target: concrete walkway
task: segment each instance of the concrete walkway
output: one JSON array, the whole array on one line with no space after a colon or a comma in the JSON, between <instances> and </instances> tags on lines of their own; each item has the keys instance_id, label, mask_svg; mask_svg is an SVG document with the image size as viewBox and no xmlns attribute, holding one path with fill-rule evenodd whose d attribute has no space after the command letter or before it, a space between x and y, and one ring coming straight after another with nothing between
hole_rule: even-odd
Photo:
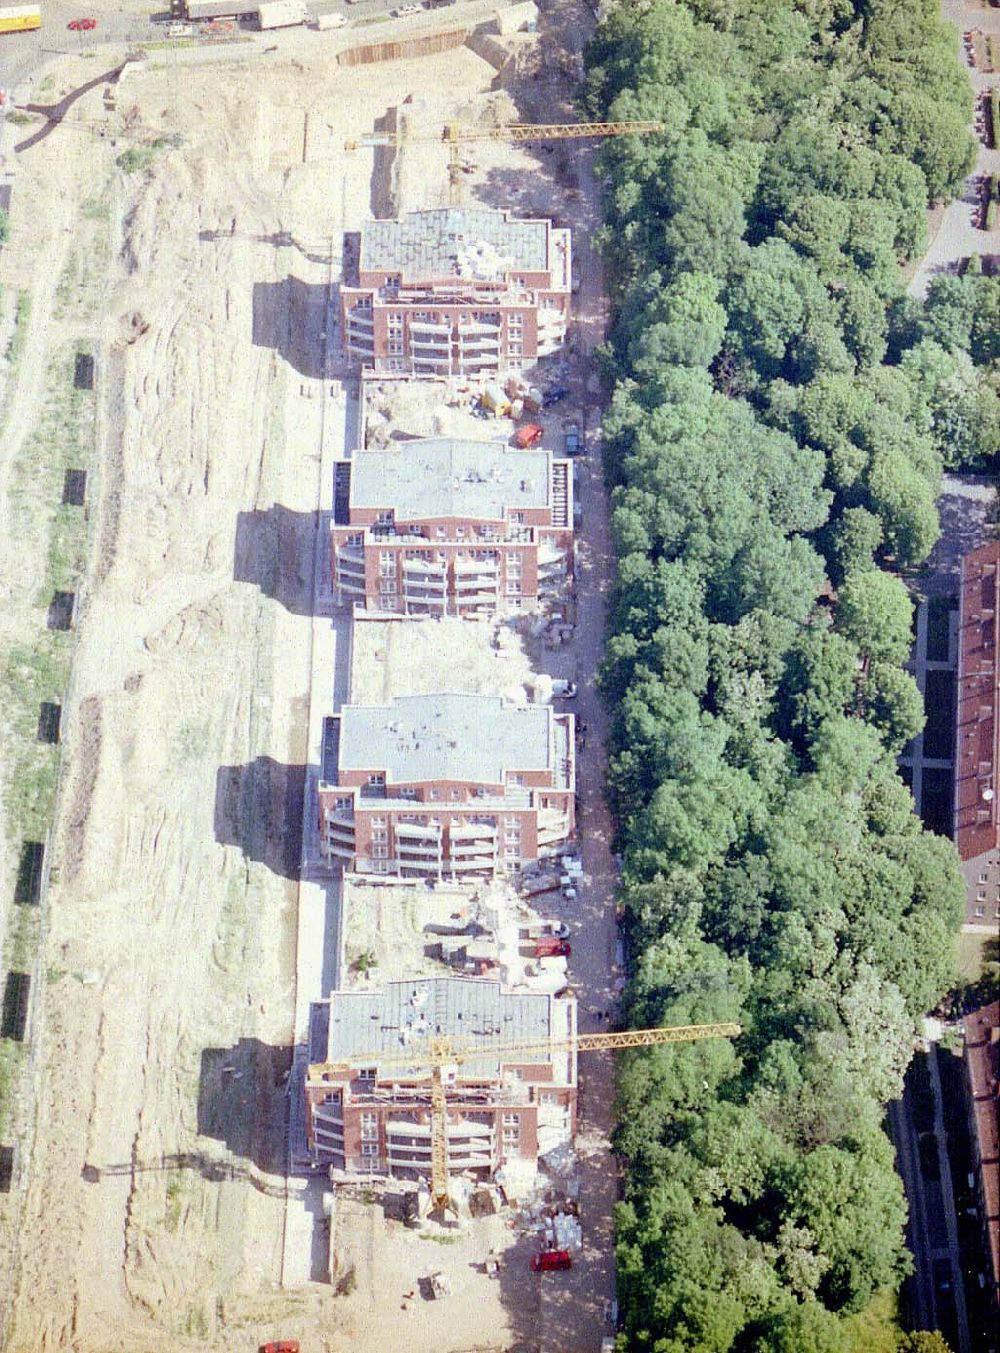
<instances>
[{"instance_id":1,"label":"concrete walkway","mask_svg":"<svg viewBox=\"0 0 1000 1353\"><path fill-rule=\"evenodd\" d=\"M316 791L322 771L325 720L346 699L350 658L350 618L344 612L334 613L329 566L329 526L333 512L333 461L350 449L357 434L357 392L354 382L334 379L329 375L336 338L332 302L339 279L342 231L330 238L325 280L326 292L317 340L323 353L319 376L298 380L299 398L313 414L314 439L320 451L313 543L311 598L310 682L297 925L293 1063L288 1081L287 1171L289 1178L306 1175L306 1189L287 1193L282 1258L282 1286L292 1288L327 1278L329 1245L322 1208L325 1179L314 1175L306 1150L304 1084L308 1060L309 1015L311 1004L339 986L342 939L341 877L320 858Z\"/></svg>"},{"instance_id":2,"label":"concrete walkway","mask_svg":"<svg viewBox=\"0 0 1000 1353\"><path fill-rule=\"evenodd\" d=\"M923 298L934 275L955 271L957 264L973 255L1000 254L1000 230L989 232L979 228L973 217L978 219L977 194L974 181L977 176L1000 173L1000 150L988 147L979 139L979 149L975 165L962 196L945 209L939 228L908 287L909 294ZM964 32L977 29L986 34L1000 35L1000 9L971 4L966 0L942 0L943 16L955 25L960 43ZM978 100L1000 81L1000 74L987 75L969 65L970 82ZM964 43L962 49L963 59L968 60Z\"/></svg>"}]
</instances>

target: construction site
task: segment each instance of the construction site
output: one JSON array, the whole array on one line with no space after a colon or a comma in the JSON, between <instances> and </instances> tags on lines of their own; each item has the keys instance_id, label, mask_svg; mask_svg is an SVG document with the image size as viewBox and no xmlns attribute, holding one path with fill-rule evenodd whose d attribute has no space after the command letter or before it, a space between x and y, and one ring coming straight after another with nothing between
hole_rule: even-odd
<instances>
[{"instance_id":1,"label":"construction site","mask_svg":"<svg viewBox=\"0 0 1000 1353\"><path fill-rule=\"evenodd\" d=\"M605 332L602 278L590 239L600 215L592 165L602 128L573 127L572 94L593 12L567 0L541 7L461 4L376 30L291 31L218 47L53 56L17 124L5 127L6 163L15 165L3 279L0 667L5 683L2 869L7 968L31 979L20 1043L5 1061L3 1147L12 1163L0 1201L3 1347L14 1350L250 1349L286 1337L319 1350L599 1350L616 1332L611 1222L618 1177L610 1146L613 1048L637 1039L610 1033L624 976L614 914L615 865L603 792L603 712L594 685L611 564L598 434L601 391L590 357ZM47 822L14 743L42 703L59 707ZM19 896L26 858L38 866L29 898ZM47 666L30 653L56 627ZM90 385L66 379L89 356Z\"/></svg>"}]
</instances>

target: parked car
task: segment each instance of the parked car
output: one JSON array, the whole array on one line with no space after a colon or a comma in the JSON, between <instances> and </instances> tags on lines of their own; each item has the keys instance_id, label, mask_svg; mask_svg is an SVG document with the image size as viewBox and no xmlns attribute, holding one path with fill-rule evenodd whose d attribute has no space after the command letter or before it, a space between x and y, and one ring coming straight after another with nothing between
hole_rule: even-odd
<instances>
[{"instance_id":1,"label":"parked car","mask_svg":"<svg viewBox=\"0 0 1000 1353\"><path fill-rule=\"evenodd\" d=\"M569 1252L565 1250L547 1250L531 1256L530 1267L533 1272L540 1272L568 1270L572 1267L572 1263Z\"/></svg>"},{"instance_id":2,"label":"parked car","mask_svg":"<svg viewBox=\"0 0 1000 1353\"><path fill-rule=\"evenodd\" d=\"M67 25L68 29L72 31L90 31L97 28L97 18L86 17L72 20Z\"/></svg>"},{"instance_id":3,"label":"parked car","mask_svg":"<svg viewBox=\"0 0 1000 1353\"><path fill-rule=\"evenodd\" d=\"M267 1343L259 1347L258 1353L300 1353L300 1345L298 1341L294 1340L280 1340Z\"/></svg>"},{"instance_id":4,"label":"parked car","mask_svg":"<svg viewBox=\"0 0 1000 1353\"><path fill-rule=\"evenodd\" d=\"M567 397L570 392L568 388L564 386L557 386L551 388L545 392L543 400L544 405L547 406L555 404Z\"/></svg>"},{"instance_id":5,"label":"parked car","mask_svg":"<svg viewBox=\"0 0 1000 1353\"><path fill-rule=\"evenodd\" d=\"M576 683L565 679L555 678L552 681L552 695L554 698L567 699L574 699L577 695L578 689Z\"/></svg>"},{"instance_id":6,"label":"parked car","mask_svg":"<svg viewBox=\"0 0 1000 1353\"><path fill-rule=\"evenodd\" d=\"M582 444L579 429L576 424L572 424L566 428L564 435L565 454L572 457L581 454L582 448Z\"/></svg>"},{"instance_id":7,"label":"parked car","mask_svg":"<svg viewBox=\"0 0 1000 1353\"><path fill-rule=\"evenodd\" d=\"M423 7L419 4L410 3L398 7L391 12L394 17L404 17L420 13Z\"/></svg>"},{"instance_id":8,"label":"parked car","mask_svg":"<svg viewBox=\"0 0 1000 1353\"><path fill-rule=\"evenodd\" d=\"M945 1293L951 1290L952 1284L952 1273L950 1261L946 1259L940 1259L935 1262L933 1267L935 1288L940 1293Z\"/></svg>"},{"instance_id":9,"label":"parked car","mask_svg":"<svg viewBox=\"0 0 1000 1353\"><path fill-rule=\"evenodd\" d=\"M569 938L570 932L568 924L564 921L552 920L542 920L529 923L526 928L530 938L535 939L551 937L564 940Z\"/></svg>"}]
</instances>

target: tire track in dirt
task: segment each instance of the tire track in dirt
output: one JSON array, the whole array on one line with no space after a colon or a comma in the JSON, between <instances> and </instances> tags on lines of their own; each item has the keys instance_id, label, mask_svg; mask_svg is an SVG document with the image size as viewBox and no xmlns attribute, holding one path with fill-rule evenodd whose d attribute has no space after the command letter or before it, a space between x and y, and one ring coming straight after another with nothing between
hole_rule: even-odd
<instances>
[{"instance_id":1,"label":"tire track in dirt","mask_svg":"<svg viewBox=\"0 0 1000 1353\"><path fill-rule=\"evenodd\" d=\"M60 864L62 881L67 884L72 883L79 873L84 857L86 828L95 785L100 768L102 733L102 711L100 699L96 696L90 696L81 701L76 712L73 759L75 771L69 796L69 805L64 816L57 858Z\"/></svg>"}]
</instances>

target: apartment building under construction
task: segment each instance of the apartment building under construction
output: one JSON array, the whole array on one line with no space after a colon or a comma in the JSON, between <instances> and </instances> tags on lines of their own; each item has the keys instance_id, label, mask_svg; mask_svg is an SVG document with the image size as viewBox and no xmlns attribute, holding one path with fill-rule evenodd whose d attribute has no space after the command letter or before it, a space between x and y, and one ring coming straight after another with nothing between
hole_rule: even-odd
<instances>
[{"instance_id":1,"label":"apartment building under construction","mask_svg":"<svg viewBox=\"0 0 1000 1353\"><path fill-rule=\"evenodd\" d=\"M337 991L311 1008L310 1063L326 1065L322 1073L311 1072L306 1084L308 1146L314 1160L354 1173L387 1174L405 1178L429 1177L431 1160L431 1071L421 1049L428 1038L441 1035L482 1041L482 1055L451 1069L446 1079L448 1173L488 1177L502 1167L533 1167L539 1155L567 1142L575 1130L577 1091L576 1053L566 1045L576 1034L576 1003L573 996L504 991L497 981L448 977L389 982L379 991ZM562 1039L562 1046L506 1057L504 1042L544 1042ZM399 1065L398 1053L413 1048L414 1066ZM389 1066L380 1065L380 1055L394 1058Z\"/></svg>"},{"instance_id":2,"label":"apartment building under construction","mask_svg":"<svg viewBox=\"0 0 1000 1353\"><path fill-rule=\"evenodd\" d=\"M519 371L562 347L570 313L572 265L570 232L544 219L517 219L495 209L453 207L412 212L398 220L375 220L364 225L348 256L340 296L343 342L346 357L379 373L446 376L472 376Z\"/></svg>"},{"instance_id":3,"label":"apartment building under construction","mask_svg":"<svg viewBox=\"0 0 1000 1353\"><path fill-rule=\"evenodd\" d=\"M498 443L434 437L400 442L383 451L362 452L336 465L334 516L331 526L333 585L339 603L396 613L478 615L515 611L555 596L567 585L573 563L573 513L571 464L545 450L522 450Z\"/></svg>"},{"instance_id":4,"label":"apartment building under construction","mask_svg":"<svg viewBox=\"0 0 1000 1353\"><path fill-rule=\"evenodd\" d=\"M402 696L383 706L347 705L327 722L323 767L318 792L321 847L326 856L357 872L443 879L513 874L560 849L573 833L575 822L574 717L545 705L517 705L489 695L439 694Z\"/></svg>"}]
</instances>

